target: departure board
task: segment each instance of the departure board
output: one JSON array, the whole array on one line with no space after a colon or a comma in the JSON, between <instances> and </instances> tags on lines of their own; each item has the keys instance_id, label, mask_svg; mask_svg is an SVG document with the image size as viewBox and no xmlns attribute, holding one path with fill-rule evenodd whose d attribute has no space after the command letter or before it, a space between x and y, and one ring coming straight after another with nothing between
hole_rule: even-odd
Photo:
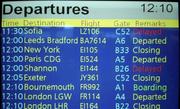
<instances>
[{"instance_id":1,"label":"departure board","mask_svg":"<svg viewBox=\"0 0 180 109\"><path fill-rule=\"evenodd\" d=\"M1 53L2 71L1 75L2 109L178 109L179 98L179 33L178 2L154 2L132 1L14 1L7 1L2 3L1 46Z\"/></svg>"}]
</instances>

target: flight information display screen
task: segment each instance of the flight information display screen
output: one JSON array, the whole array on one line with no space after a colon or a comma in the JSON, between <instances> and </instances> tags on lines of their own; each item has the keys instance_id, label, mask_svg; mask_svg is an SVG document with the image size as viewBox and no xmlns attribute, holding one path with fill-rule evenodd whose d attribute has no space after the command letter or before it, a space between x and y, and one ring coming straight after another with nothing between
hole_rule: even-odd
<instances>
[{"instance_id":1,"label":"flight information display screen","mask_svg":"<svg viewBox=\"0 0 180 109\"><path fill-rule=\"evenodd\" d=\"M178 109L179 95L179 33L178 2L159 2L127 1L20 1L7 1L2 3L1 50L2 73L1 74L2 109Z\"/></svg>"}]
</instances>

